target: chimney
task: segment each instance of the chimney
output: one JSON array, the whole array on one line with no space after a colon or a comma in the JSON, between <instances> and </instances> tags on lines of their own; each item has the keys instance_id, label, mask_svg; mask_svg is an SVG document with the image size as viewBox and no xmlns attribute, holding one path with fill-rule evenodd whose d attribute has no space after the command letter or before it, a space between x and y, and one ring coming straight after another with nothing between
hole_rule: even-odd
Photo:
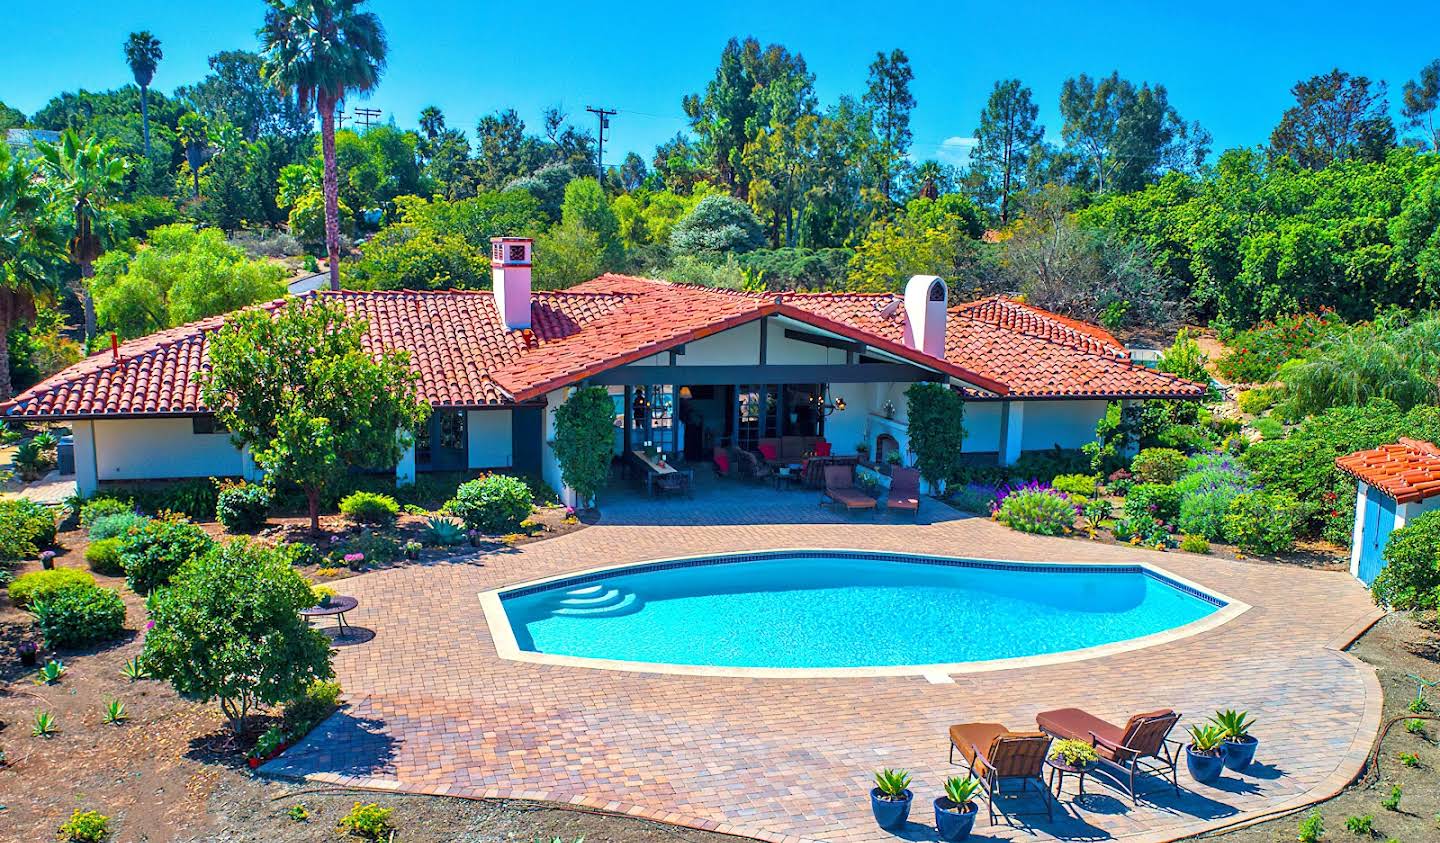
<instances>
[{"instance_id":1,"label":"chimney","mask_svg":"<svg viewBox=\"0 0 1440 843\"><path fill-rule=\"evenodd\" d=\"M529 238L511 237L491 237L492 255L491 260L493 297L501 320L508 330L527 329L531 326L531 277L533 240Z\"/></svg>"},{"instance_id":2,"label":"chimney","mask_svg":"<svg viewBox=\"0 0 1440 843\"><path fill-rule=\"evenodd\" d=\"M918 275L912 277L906 284L903 297L906 320L904 339L905 345L934 357L944 359L945 355L948 291L945 282L937 276Z\"/></svg>"}]
</instances>

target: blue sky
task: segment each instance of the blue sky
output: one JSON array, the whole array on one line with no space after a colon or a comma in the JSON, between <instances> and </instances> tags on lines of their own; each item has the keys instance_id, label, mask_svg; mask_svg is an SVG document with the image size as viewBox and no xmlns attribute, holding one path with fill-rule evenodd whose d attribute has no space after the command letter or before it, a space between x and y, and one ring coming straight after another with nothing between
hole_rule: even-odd
<instances>
[{"instance_id":1,"label":"blue sky","mask_svg":"<svg viewBox=\"0 0 1440 843\"><path fill-rule=\"evenodd\" d=\"M520 3L371 0L391 39L390 66L370 103L410 127L424 104L440 105L450 124L472 130L477 117L498 108L514 107L536 132L543 107L561 103L581 125L594 126L586 104L617 108L605 159L615 163L630 149L645 154L686 125L679 101L685 93L702 90L728 37L750 35L800 51L815 74L822 104L846 93L859 94L875 51L899 46L909 54L916 74L913 155L958 161L994 79L1017 76L1033 88L1052 138L1059 137L1058 94L1063 79L1083 71L1097 76L1117 68L1126 78L1163 83L1186 120L1198 119L1214 134L1217 149L1262 143L1289 100L1289 85L1333 66L1389 82L1393 107L1404 82L1440 53L1440 43L1424 36L1440 27L1440 4L1417 4L1403 12L1319 0L1305 4L1209 3L905 3L783 3L742 0L720 3ZM259 0L226 0L193 4L74 0L65 4L9 3L0 44L0 100L31 113L60 89L105 89L131 80L120 47L128 31L148 28L162 40L166 55L154 82L162 91L202 77L210 53L238 47L253 49L264 6Z\"/></svg>"}]
</instances>

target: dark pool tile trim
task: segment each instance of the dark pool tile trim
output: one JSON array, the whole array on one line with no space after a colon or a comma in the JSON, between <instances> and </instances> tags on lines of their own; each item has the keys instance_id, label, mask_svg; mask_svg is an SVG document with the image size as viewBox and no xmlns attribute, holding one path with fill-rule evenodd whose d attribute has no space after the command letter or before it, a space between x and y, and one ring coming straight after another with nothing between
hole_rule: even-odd
<instances>
[{"instance_id":1,"label":"dark pool tile trim","mask_svg":"<svg viewBox=\"0 0 1440 843\"><path fill-rule=\"evenodd\" d=\"M778 558L834 558L918 564L991 570L1065 574L1142 574L1176 590L1219 608L1228 605L1226 601L1148 567L1140 565L1028 563L956 558L927 555L847 550L804 549L765 551L710 555L676 560L624 565L507 590L502 588L499 593L502 600L523 597L546 591L601 581L618 574L631 575L683 568L770 560Z\"/></svg>"}]
</instances>

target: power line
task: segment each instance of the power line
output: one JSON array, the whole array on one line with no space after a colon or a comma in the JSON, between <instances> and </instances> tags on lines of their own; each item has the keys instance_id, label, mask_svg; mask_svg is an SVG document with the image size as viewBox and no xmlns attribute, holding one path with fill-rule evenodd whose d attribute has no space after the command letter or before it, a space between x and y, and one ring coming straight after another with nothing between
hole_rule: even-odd
<instances>
[{"instance_id":1,"label":"power line","mask_svg":"<svg viewBox=\"0 0 1440 843\"><path fill-rule=\"evenodd\" d=\"M609 125L609 117L617 114L617 110L591 107L587 106L586 111L597 115L599 127L597 153L597 178L603 186L604 180L604 173L603 156L605 132Z\"/></svg>"},{"instance_id":2,"label":"power line","mask_svg":"<svg viewBox=\"0 0 1440 843\"><path fill-rule=\"evenodd\" d=\"M356 121L362 123L366 130L370 128L373 120L380 116L382 110L375 108L357 108L354 112L358 115Z\"/></svg>"}]
</instances>

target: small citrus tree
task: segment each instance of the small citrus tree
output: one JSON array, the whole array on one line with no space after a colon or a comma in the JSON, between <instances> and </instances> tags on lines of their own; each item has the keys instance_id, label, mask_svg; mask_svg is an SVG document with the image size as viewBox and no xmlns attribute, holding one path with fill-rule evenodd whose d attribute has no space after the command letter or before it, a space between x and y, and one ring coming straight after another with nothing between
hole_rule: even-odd
<instances>
[{"instance_id":1,"label":"small citrus tree","mask_svg":"<svg viewBox=\"0 0 1440 843\"><path fill-rule=\"evenodd\" d=\"M933 491L939 491L944 483L957 475L961 464L961 454L965 431L963 425L964 403L956 392L944 384L916 382L907 389L909 446L916 456L916 466Z\"/></svg>"},{"instance_id":2,"label":"small citrus tree","mask_svg":"<svg viewBox=\"0 0 1440 843\"><path fill-rule=\"evenodd\" d=\"M575 490L581 504L591 503L608 476L614 441L614 406L608 393L602 387L587 387L576 390L556 411L556 434L554 447L561 470L563 483Z\"/></svg>"},{"instance_id":3,"label":"small citrus tree","mask_svg":"<svg viewBox=\"0 0 1440 843\"><path fill-rule=\"evenodd\" d=\"M168 680L180 695L188 699L218 702L233 731L243 733L249 713L258 706L279 704L301 696L313 680L333 677L328 640L297 614L315 602L310 587L279 550L239 539L185 563L169 586L153 593L147 606L153 626L147 633L141 659L153 676Z\"/></svg>"},{"instance_id":4,"label":"small citrus tree","mask_svg":"<svg viewBox=\"0 0 1440 843\"><path fill-rule=\"evenodd\" d=\"M259 308L234 314L209 340L210 371L203 389L204 400L231 434L236 446L249 446L256 462L273 480L296 483L306 493L312 530L319 530L319 498L326 485L351 466L370 467L394 466L430 410L416 395L416 374L409 369L407 353L397 351L370 352L361 345L368 326L363 319L349 318L340 304L318 299L290 301L276 312Z\"/></svg>"}]
</instances>

